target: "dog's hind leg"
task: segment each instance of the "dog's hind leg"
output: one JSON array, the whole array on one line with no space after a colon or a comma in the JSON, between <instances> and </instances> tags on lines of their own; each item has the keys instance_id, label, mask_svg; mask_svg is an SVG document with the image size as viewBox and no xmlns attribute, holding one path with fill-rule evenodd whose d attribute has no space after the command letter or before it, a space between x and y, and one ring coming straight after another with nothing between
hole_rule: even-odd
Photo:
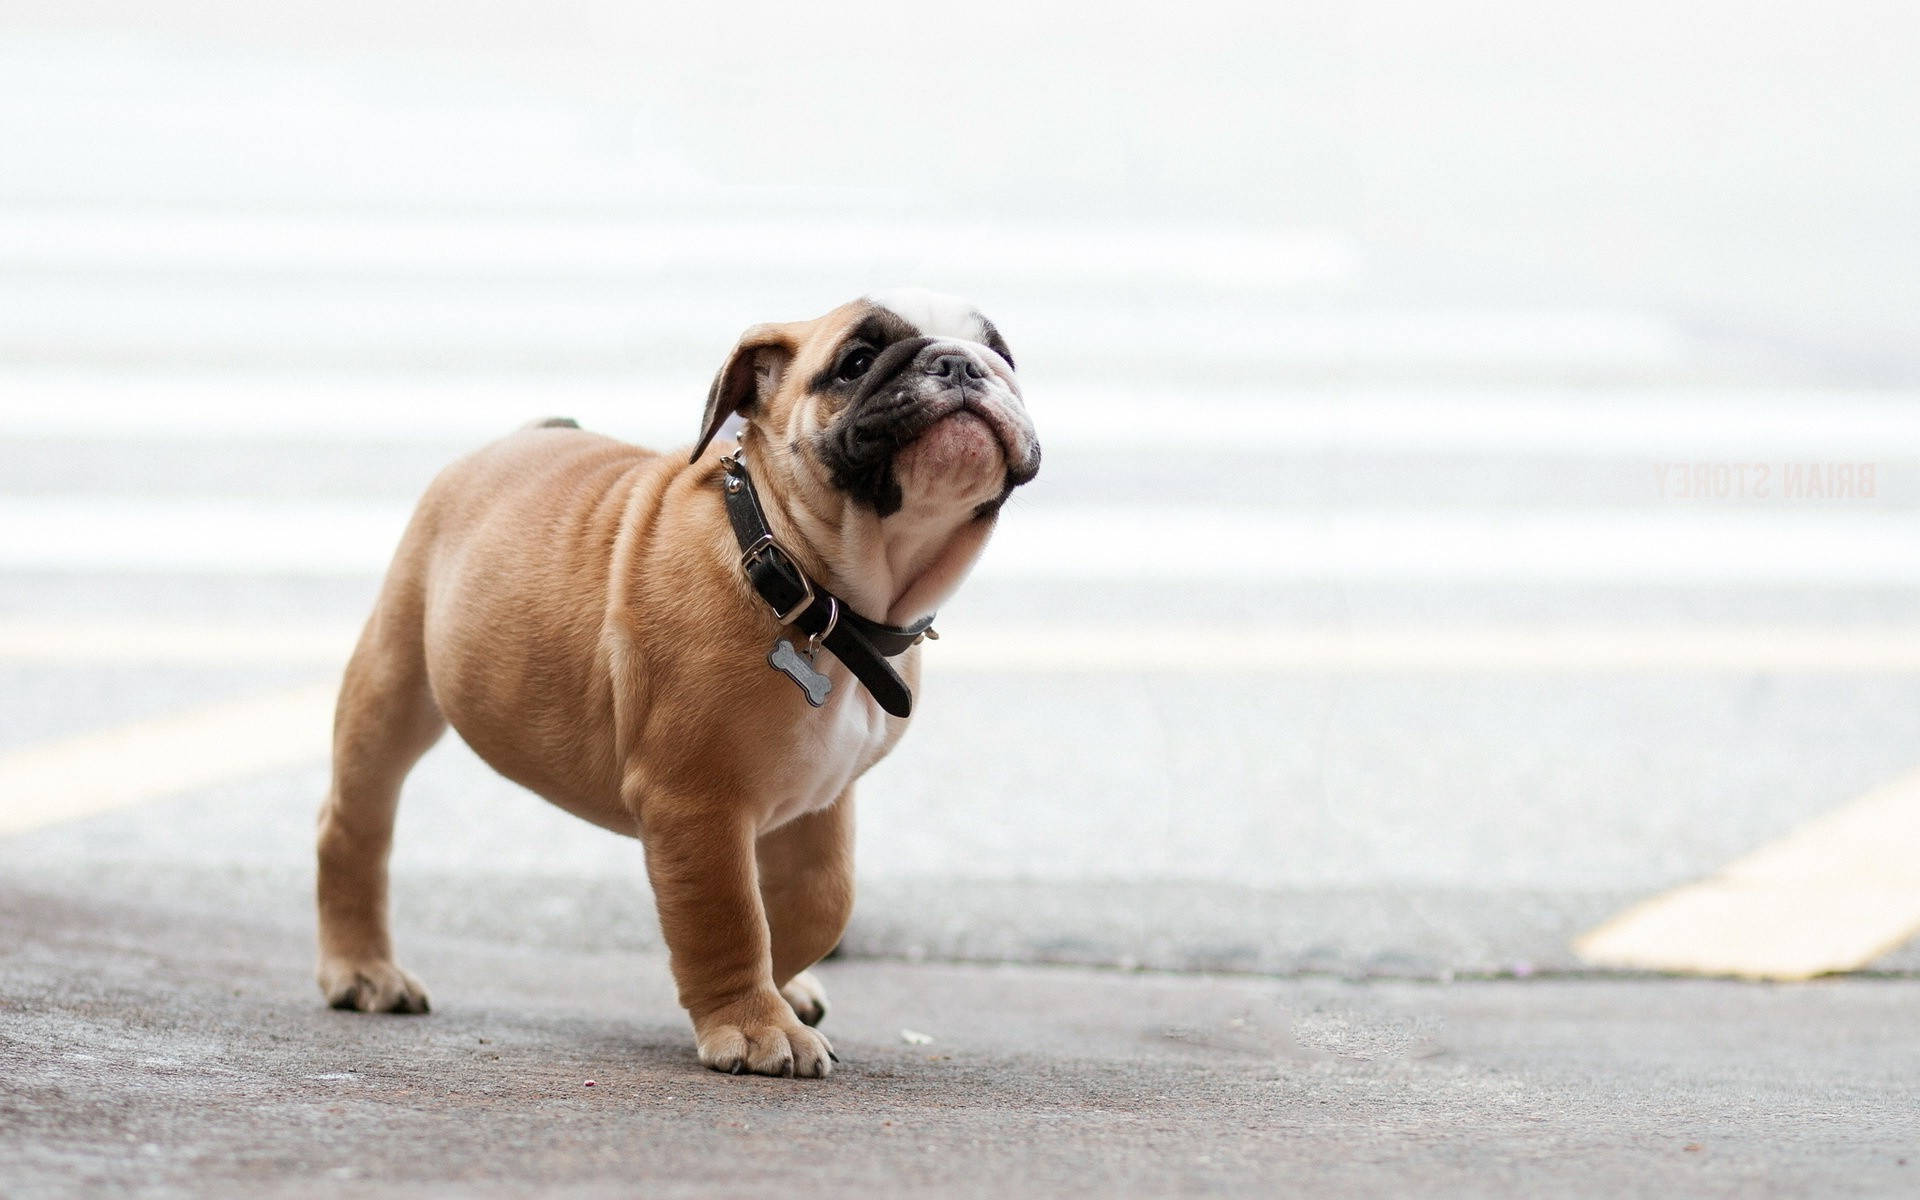
<instances>
[{"instance_id":1,"label":"dog's hind leg","mask_svg":"<svg viewBox=\"0 0 1920 1200\"><path fill-rule=\"evenodd\" d=\"M319 915L319 985L332 1007L372 1012L425 1013L430 1005L422 983L394 962L387 921L387 866L400 788L408 772L445 729L446 723L430 692L422 640L422 605L418 588L391 577L346 669L335 716L331 789L319 819L317 895Z\"/></svg>"},{"instance_id":2,"label":"dog's hind leg","mask_svg":"<svg viewBox=\"0 0 1920 1200\"><path fill-rule=\"evenodd\" d=\"M853 905L853 790L850 786L831 807L800 817L760 839L757 850L760 886L770 931L775 985L802 1022L816 1027L827 1013L826 993L809 968L834 949L845 929Z\"/></svg>"}]
</instances>

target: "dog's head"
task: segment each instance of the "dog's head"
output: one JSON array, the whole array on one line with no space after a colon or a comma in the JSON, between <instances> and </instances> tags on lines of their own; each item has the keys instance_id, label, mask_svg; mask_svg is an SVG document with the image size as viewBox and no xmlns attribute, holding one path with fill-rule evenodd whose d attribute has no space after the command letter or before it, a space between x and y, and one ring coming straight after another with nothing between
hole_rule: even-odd
<instances>
[{"instance_id":1,"label":"dog's head","mask_svg":"<svg viewBox=\"0 0 1920 1200\"><path fill-rule=\"evenodd\" d=\"M904 511L972 509L979 516L993 515L1015 487L1035 478L1041 450L1017 383L1011 352L995 326L964 300L905 288L855 300L813 321L753 326L743 334L711 387L695 461L732 414L741 414L772 455L783 478L768 483L832 488L883 519Z\"/></svg>"}]
</instances>

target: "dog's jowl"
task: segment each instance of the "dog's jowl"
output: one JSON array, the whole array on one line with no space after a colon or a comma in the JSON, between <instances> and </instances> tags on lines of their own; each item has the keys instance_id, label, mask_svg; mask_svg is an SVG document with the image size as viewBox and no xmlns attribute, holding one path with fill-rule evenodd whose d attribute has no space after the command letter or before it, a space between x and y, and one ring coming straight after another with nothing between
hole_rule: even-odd
<instances>
[{"instance_id":1,"label":"dog's jowl","mask_svg":"<svg viewBox=\"0 0 1920 1200\"><path fill-rule=\"evenodd\" d=\"M927 292L902 291L856 300L812 321L754 326L743 335L714 380L693 452L657 453L552 420L533 424L449 466L419 502L346 672L335 718L332 786L321 816L319 843L319 984L333 1006L372 1012L426 1012L425 987L396 963L387 928L386 866L402 779L449 724L493 768L581 818L642 841L679 997L691 1017L700 1060L719 1071L826 1076L833 1052L816 1025L827 1003L809 968L840 939L852 902L852 786L904 733L933 616L983 550L1006 497L1036 474L1041 454L1004 339L971 305ZM714 440L733 414L744 418L737 447Z\"/></svg>"}]
</instances>

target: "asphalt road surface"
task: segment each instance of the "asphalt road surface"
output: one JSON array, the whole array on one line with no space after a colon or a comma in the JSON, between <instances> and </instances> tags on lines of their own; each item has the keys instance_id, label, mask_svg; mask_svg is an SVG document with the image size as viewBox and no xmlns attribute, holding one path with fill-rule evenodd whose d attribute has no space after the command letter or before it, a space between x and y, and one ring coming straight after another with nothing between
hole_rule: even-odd
<instances>
[{"instance_id":1,"label":"asphalt road surface","mask_svg":"<svg viewBox=\"0 0 1920 1200\"><path fill-rule=\"evenodd\" d=\"M240 899L218 878L154 901L136 876L103 875L88 886L22 883L11 870L0 887L0 1185L18 1200L68 1196L766 1195L770 1190L843 1195L1341 1195L1910 1194L1920 1162L1912 1093L1920 1058L1911 1023L1920 983L1880 979L1770 989L1730 983L1577 979L1431 984L1286 980L1025 967L842 962L823 968L840 1066L827 1081L725 1077L699 1068L659 956L472 937L413 938L411 959L439 998L429 1017L373 1017L325 1010L307 983L305 898Z\"/></svg>"}]
</instances>

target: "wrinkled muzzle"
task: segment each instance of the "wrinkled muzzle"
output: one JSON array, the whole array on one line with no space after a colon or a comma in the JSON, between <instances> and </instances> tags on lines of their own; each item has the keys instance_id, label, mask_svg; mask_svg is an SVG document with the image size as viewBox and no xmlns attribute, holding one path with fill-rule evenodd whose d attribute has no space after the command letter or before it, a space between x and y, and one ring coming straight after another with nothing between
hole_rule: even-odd
<instances>
[{"instance_id":1,"label":"wrinkled muzzle","mask_svg":"<svg viewBox=\"0 0 1920 1200\"><path fill-rule=\"evenodd\" d=\"M816 437L816 449L838 487L873 507L883 517L899 510L904 500L895 464L900 455L951 420L975 419L990 434L999 462L998 496L982 507L997 508L1015 488L1036 477L1042 452L1022 398L991 351L979 346L954 340L919 337L896 342L881 352L844 408Z\"/></svg>"}]
</instances>

